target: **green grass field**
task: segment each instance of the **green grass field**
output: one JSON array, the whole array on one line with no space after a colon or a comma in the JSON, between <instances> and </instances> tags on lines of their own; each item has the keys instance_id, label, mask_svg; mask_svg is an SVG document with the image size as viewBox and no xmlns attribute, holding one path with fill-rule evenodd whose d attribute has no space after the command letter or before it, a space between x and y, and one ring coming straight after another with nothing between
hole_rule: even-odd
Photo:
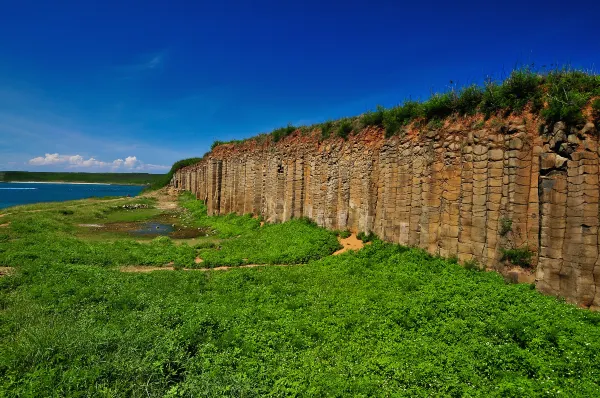
<instances>
[{"instance_id":1,"label":"green grass field","mask_svg":"<svg viewBox=\"0 0 600 398\"><path fill-rule=\"evenodd\" d=\"M585 397L600 396L600 314L582 310L535 291L530 285L507 284L498 274L466 269L451 261L433 257L420 250L375 241L358 252L329 256L337 247L334 234L303 220L264 226L249 216L206 216L201 203L184 194L177 216L182 224L193 224L212 230L208 235L181 244L163 236L146 242L120 238L86 239L77 224L156 218L156 209L122 210L123 203L156 204L150 199L88 200L5 209L0 223L11 223L0 228L0 266L14 266L13 275L0 277L0 396L103 396L166 397L219 396L253 397L272 396L378 396ZM151 273L122 273L118 267L125 265L163 265L200 266L192 261L201 254L208 263L238 265L240 261L305 263L286 267L233 268L227 271L155 271Z\"/></svg>"}]
</instances>

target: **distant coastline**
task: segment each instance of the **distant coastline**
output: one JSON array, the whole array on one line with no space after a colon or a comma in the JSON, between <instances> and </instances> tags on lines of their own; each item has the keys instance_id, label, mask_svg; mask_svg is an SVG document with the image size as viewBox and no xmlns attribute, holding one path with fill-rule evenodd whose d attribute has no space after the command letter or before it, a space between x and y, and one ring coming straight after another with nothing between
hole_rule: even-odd
<instances>
[{"instance_id":1,"label":"distant coastline","mask_svg":"<svg viewBox=\"0 0 600 398\"><path fill-rule=\"evenodd\" d=\"M83 185L123 185L140 186L149 185L140 183L139 184L133 183L111 183L89 182L81 182L59 181L0 181L0 183L25 184L60 184Z\"/></svg>"},{"instance_id":2,"label":"distant coastline","mask_svg":"<svg viewBox=\"0 0 600 398\"><path fill-rule=\"evenodd\" d=\"M14 171L0 171L0 182L15 183L55 184L96 184L119 185L146 186L153 184L164 179L164 174L134 173L96 173L74 172L36 172Z\"/></svg>"}]
</instances>

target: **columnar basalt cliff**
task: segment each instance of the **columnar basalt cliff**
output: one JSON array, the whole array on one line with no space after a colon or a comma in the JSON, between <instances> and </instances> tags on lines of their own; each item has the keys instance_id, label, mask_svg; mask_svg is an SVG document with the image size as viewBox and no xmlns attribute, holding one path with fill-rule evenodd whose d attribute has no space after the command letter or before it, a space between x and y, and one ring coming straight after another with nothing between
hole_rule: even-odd
<instances>
[{"instance_id":1,"label":"columnar basalt cliff","mask_svg":"<svg viewBox=\"0 0 600 398\"><path fill-rule=\"evenodd\" d=\"M560 122L540 128L537 119L528 116L475 122L458 121L448 122L440 129L407 130L401 137L384 138L381 129L368 128L346 140L338 138L321 141L316 133L303 135L299 131L279 142L251 140L243 143L218 146L199 163L179 170L171 182L174 187L194 192L198 198L206 201L210 215L233 212L262 214L270 222L284 221L294 217L309 217L323 227L375 233L384 240L422 248L431 253L447 257L457 256L460 261L475 260L506 275L514 276L510 262L504 258L507 250L516 248L519 253L531 253L532 278L540 291L561 296L582 306L596 308L600 306L599 206L599 147L596 127L590 122L581 128L571 128Z\"/></svg>"}]
</instances>

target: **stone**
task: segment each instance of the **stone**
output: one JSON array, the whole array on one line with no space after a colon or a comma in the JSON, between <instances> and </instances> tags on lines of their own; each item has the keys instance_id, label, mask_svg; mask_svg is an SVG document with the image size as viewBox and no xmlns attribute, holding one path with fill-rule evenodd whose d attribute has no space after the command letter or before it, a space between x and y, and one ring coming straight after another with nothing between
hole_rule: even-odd
<instances>
[{"instance_id":1,"label":"stone","mask_svg":"<svg viewBox=\"0 0 600 398\"><path fill-rule=\"evenodd\" d=\"M512 123L502 122L495 128L474 130L456 124L436 131L424 131L420 138L408 134L384 141L380 130L368 129L345 140L335 139L318 142L307 136L292 135L275 144L271 142L218 146L197 165L177 170L171 183L174 188L190 190L206 202L208 215L230 212L261 214L266 220L277 222L304 216L311 218L319 225L334 229L347 228L353 231L372 231L387 240L424 248L435 254L456 255L462 260L475 259L489 268L498 265L501 245L528 246L535 251L531 263L538 268L532 273L516 273L511 280L531 283L535 274L537 288L544 292L563 296L574 302L600 307L600 293L591 296L590 291L600 292L599 230L600 182L599 149L596 125L588 123L581 129L568 129L562 121L544 129L544 137L526 130L530 122L520 117ZM512 231L506 238L499 235L501 217L512 220Z\"/></svg>"}]
</instances>

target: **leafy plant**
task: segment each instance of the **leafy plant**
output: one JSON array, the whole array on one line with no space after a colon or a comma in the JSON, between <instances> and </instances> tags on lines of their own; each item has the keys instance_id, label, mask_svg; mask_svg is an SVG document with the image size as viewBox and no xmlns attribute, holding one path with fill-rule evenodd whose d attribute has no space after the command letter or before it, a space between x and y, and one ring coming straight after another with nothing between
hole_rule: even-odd
<instances>
[{"instance_id":1,"label":"leafy plant","mask_svg":"<svg viewBox=\"0 0 600 398\"><path fill-rule=\"evenodd\" d=\"M369 111L363 114L360 121L363 127L372 126L382 126L383 124L384 116L386 111L384 107L380 105L378 105L375 111Z\"/></svg>"},{"instance_id":2,"label":"leafy plant","mask_svg":"<svg viewBox=\"0 0 600 398\"><path fill-rule=\"evenodd\" d=\"M592 110L592 115L595 121L598 123L600 122L600 98L598 98L591 102L593 103L591 104Z\"/></svg>"},{"instance_id":3,"label":"leafy plant","mask_svg":"<svg viewBox=\"0 0 600 398\"><path fill-rule=\"evenodd\" d=\"M378 239L377 235L370 231L366 233L362 231L357 234L357 238L365 243L374 241L374 240Z\"/></svg>"},{"instance_id":4,"label":"leafy plant","mask_svg":"<svg viewBox=\"0 0 600 398\"><path fill-rule=\"evenodd\" d=\"M321 135L322 139L326 139L329 138L333 129L333 123L332 121L328 121L320 125L321 131Z\"/></svg>"},{"instance_id":5,"label":"leafy plant","mask_svg":"<svg viewBox=\"0 0 600 398\"><path fill-rule=\"evenodd\" d=\"M339 124L337 130L337 136L346 139L352 130L353 129L351 121L348 119L343 119Z\"/></svg>"},{"instance_id":6,"label":"leafy plant","mask_svg":"<svg viewBox=\"0 0 600 398\"><path fill-rule=\"evenodd\" d=\"M290 124L288 124L288 126L276 129L271 133L274 142L277 142L282 139L290 135L299 129Z\"/></svg>"},{"instance_id":7,"label":"leafy plant","mask_svg":"<svg viewBox=\"0 0 600 398\"><path fill-rule=\"evenodd\" d=\"M500 236L505 236L510 232L512 231L512 220L504 217L500 219Z\"/></svg>"},{"instance_id":8,"label":"leafy plant","mask_svg":"<svg viewBox=\"0 0 600 398\"><path fill-rule=\"evenodd\" d=\"M520 248L502 248L501 251L502 254L501 261L509 260L512 264L517 265L524 267L528 267L531 266L531 260L534 253L527 247Z\"/></svg>"}]
</instances>

